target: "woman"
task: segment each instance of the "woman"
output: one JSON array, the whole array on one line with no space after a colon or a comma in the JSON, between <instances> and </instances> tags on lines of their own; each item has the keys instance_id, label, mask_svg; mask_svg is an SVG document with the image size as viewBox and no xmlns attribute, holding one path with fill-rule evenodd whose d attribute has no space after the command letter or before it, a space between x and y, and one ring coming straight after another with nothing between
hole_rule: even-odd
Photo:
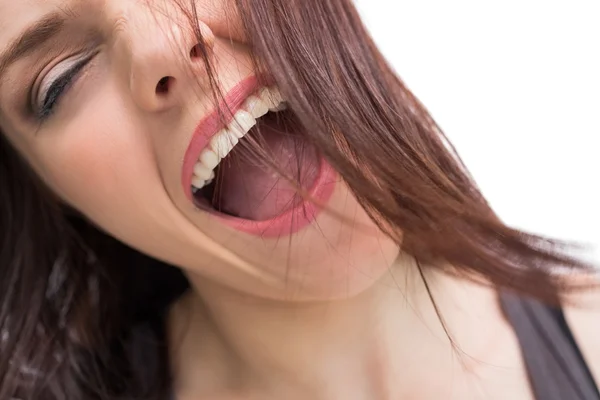
<instances>
[{"instance_id":1,"label":"woman","mask_svg":"<svg viewBox=\"0 0 600 400\"><path fill-rule=\"evenodd\" d=\"M560 244L507 227L496 217L431 117L388 67L369 38L349 0L136 1L0 0L0 194L0 399L8 399L530 399L600 399L594 380L600 368L599 346L593 334L600 321L586 305L598 305L596 289L584 298L566 295L596 285L586 264L565 254ZM557 266L573 274L556 274Z\"/></svg>"}]
</instances>

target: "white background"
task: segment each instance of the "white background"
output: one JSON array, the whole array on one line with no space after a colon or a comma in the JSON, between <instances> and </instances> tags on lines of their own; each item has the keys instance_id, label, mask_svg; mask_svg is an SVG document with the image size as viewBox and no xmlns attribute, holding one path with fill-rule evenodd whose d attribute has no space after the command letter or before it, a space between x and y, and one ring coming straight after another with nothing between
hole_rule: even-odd
<instances>
[{"instance_id":1,"label":"white background","mask_svg":"<svg viewBox=\"0 0 600 400\"><path fill-rule=\"evenodd\" d=\"M401 77L426 106L454 144L492 206L507 223L518 228L559 238L591 243L595 248L590 255L596 263L600 260L600 1L596 0L504 0L500 1L466 0L354 0L366 24L382 51Z\"/></svg>"}]
</instances>

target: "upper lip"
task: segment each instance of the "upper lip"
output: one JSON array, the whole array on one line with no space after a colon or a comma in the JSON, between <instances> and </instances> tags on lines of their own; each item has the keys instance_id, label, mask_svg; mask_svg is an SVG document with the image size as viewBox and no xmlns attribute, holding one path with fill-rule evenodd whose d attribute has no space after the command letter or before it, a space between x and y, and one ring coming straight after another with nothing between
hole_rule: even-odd
<instances>
[{"instance_id":1,"label":"upper lip","mask_svg":"<svg viewBox=\"0 0 600 400\"><path fill-rule=\"evenodd\" d=\"M186 195L191 199L191 183L194 165L203 149L207 146L211 138L225 126L221 123L219 115L219 109L224 110L231 109L231 114L227 112L226 117L228 117L227 124L235 113L240 109L246 99L251 95L258 91L261 86L260 81L270 81L265 78L259 80L258 76L253 75L237 83L224 97L223 101L220 102L219 108L215 109L198 123L184 157L182 176L182 182Z\"/></svg>"}]
</instances>

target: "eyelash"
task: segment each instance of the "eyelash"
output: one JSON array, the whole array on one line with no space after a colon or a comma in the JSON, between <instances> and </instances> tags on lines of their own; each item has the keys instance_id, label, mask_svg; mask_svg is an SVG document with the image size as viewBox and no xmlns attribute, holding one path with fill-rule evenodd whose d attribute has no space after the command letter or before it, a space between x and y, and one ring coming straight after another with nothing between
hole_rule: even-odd
<instances>
[{"instance_id":1,"label":"eyelash","mask_svg":"<svg viewBox=\"0 0 600 400\"><path fill-rule=\"evenodd\" d=\"M49 87L42 103L37 110L37 118L42 122L48 119L55 112L57 107L62 99L63 95L69 90L76 78L83 69L90 61L92 57L87 58L82 60L65 73L57 78Z\"/></svg>"}]
</instances>

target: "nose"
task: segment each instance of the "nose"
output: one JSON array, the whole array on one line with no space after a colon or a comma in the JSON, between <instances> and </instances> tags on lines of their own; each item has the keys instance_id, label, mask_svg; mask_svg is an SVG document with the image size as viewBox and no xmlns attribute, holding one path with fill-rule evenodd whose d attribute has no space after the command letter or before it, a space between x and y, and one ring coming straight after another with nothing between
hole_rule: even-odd
<instances>
[{"instance_id":1,"label":"nose","mask_svg":"<svg viewBox=\"0 0 600 400\"><path fill-rule=\"evenodd\" d=\"M129 80L130 91L137 106L146 111L153 112L163 111L175 106L180 102L184 89L197 85L199 80L206 74L203 54L210 59L214 45L214 36L211 30L206 25L199 21L189 21L185 18L177 18L149 12L151 15L143 19L138 16L128 29L134 31L130 33L129 47L131 66Z\"/></svg>"}]
</instances>

